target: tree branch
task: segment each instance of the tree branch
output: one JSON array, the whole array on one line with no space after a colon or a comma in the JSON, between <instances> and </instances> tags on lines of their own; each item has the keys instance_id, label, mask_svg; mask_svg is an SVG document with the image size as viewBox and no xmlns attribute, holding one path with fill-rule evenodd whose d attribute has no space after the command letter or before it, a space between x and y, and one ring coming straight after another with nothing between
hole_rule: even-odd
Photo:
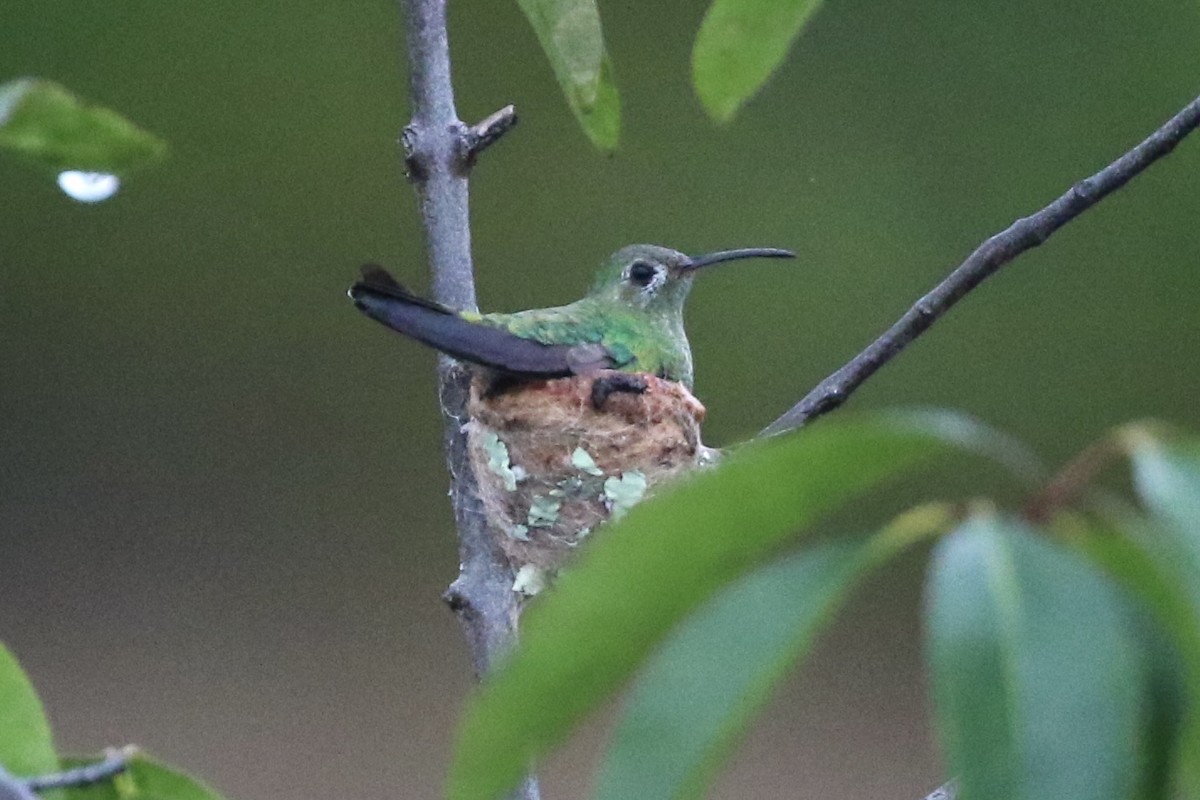
<instances>
[{"instance_id":1,"label":"tree branch","mask_svg":"<svg viewBox=\"0 0 1200 800\"><path fill-rule=\"evenodd\" d=\"M1126 183L1169 152L1200 124L1200 100L1199 96L1141 143L1096 174L1077 183L1057 199L1033 215L1019 219L1003 231L989 238L946 278L915 304L883 334L849 362L820 383L795 405L761 432L759 436L771 436L795 429L841 405L857 388L985 279L1026 251L1043 243L1056 231Z\"/></svg>"},{"instance_id":2,"label":"tree branch","mask_svg":"<svg viewBox=\"0 0 1200 800\"><path fill-rule=\"evenodd\" d=\"M471 261L467 178L474 155L483 147L475 136L489 135L491 143L512 125L491 121L476 135L458 118L453 94L446 20L446 0L400 0L407 30L412 118L402 137L409 175L417 190L432 278L432 294L437 301L457 309L476 310L476 299ZM439 395L444 417L444 445L451 478L451 494L460 546L460 574L443 596L462 623L477 675L482 676L515 641L520 598L511 589L514 576L505 556L491 542L468 458L464 431L470 375L447 356L439 358ZM536 800L538 793L536 779L529 777L513 798ZM515 114L501 112L500 118L515 120Z\"/></svg>"}]
</instances>

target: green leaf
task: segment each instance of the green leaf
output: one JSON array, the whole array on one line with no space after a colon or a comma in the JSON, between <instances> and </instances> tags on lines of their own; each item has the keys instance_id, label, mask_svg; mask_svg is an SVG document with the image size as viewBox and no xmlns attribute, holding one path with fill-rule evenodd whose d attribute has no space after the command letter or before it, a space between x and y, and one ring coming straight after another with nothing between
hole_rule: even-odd
<instances>
[{"instance_id":1,"label":"green leaf","mask_svg":"<svg viewBox=\"0 0 1200 800\"><path fill-rule=\"evenodd\" d=\"M1132 443L1131 459L1135 486L1144 505L1167 526L1162 535L1149 541L1168 551L1164 555L1190 578L1196 604L1200 607L1200 442L1193 440L1171 443L1153 437L1142 430L1126 436Z\"/></svg>"},{"instance_id":2,"label":"green leaf","mask_svg":"<svg viewBox=\"0 0 1200 800\"><path fill-rule=\"evenodd\" d=\"M616 147L619 135L619 99L604 41L599 12L595 0L518 0L518 4L532 26L571 108L587 136L597 148L609 152Z\"/></svg>"},{"instance_id":3,"label":"green leaf","mask_svg":"<svg viewBox=\"0 0 1200 800\"><path fill-rule=\"evenodd\" d=\"M869 540L840 539L819 543L791 557L764 566L723 591L681 626L654 656L636 682L602 769L597 800L699 798L750 719L777 683L797 661L806 657L815 639L863 576L920 536L945 528L951 518L945 507L929 507L910 512Z\"/></svg>"},{"instance_id":4,"label":"green leaf","mask_svg":"<svg viewBox=\"0 0 1200 800\"><path fill-rule=\"evenodd\" d=\"M223 800L221 795L193 778L165 766L140 753L131 761L128 769L110 780L66 790L64 794L65 800ZM101 758L72 758L63 759L62 769L69 769L94 763Z\"/></svg>"},{"instance_id":5,"label":"green leaf","mask_svg":"<svg viewBox=\"0 0 1200 800\"><path fill-rule=\"evenodd\" d=\"M58 764L50 729L41 702L28 679L11 653L0 643L0 766L16 777L26 777L56 771Z\"/></svg>"},{"instance_id":6,"label":"green leaf","mask_svg":"<svg viewBox=\"0 0 1200 800\"><path fill-rule=\"evenodd\" d=\"M1131 519L1115 528L1097 521L1084 522L1078 519L1060 519L1056 527L1076 548L1112 577L1149 611L1165 635L1179 661L1174 677L1176 683L1182 683L1183 696L1192 700L1183 702L1172 696L1162 697L1177 688L1168 683L1168 676L1159 674L1150 689L1144 762L1144 782L1150 786L1142 794L1147 797L1174 796L1170 791L1174 759L1182 757L1190 770L1200 766L1200 752L1196 714L1182 714L1185 706L1200 704L1200 614L1191 601L1191 590L1169 564L1163 562L1147 544L1158 533ZM1164 672L1162 654L1156 654L1160 673ZM1179 745L1178 754L1172 752L1177 741Z\"/></svg>"},{"instance_id":7,"label":"green leaf","mask_svg":"<svg viewBox=\"0 0 1200 800\"><path fill-rule=\"evenodd\" d=\"M619 687L667 632L714 592L754 566L822 514L832 510L889 475L910 468L945 448L938 438L908 421L881 416L822 423L809 429L745 447L714 470L699 473L633 510L619 523L607 527L586 550L580 564L562 574L553 596L526 612L520 646L507 665L489 679L469 703L449 779L449 796L454 800L489 800L515 785L532 760L560 741L571 728Z\"/></svg>"},{"instance_id":8,"label":"green leaf","mask_svg":"<svg viewBox=\"0 0 1200 800\"><path fill-rule=\"evenodd\" d=\"M72 170L124 175L161 157L165 151L165 143L109 109L86 104L59 84L43 79L24 78L0 85L0 147L57 172Z\"/></svg>"},{"instance_id":9,"label":"green leaf","mask_svg":"<svg viewBox=\"0 0 1200 800\"><path fill-rule=\"evenodd\" d=\"M910 408L888 412L898 423L904 422L929 433L958 449L994 463L1003 468L1023 486L1039 488L1050 478L1044 466L1029 446L1010 434L992 427L967 414L939 408Z\"/></svg>"},{"instance_id":10,"label":"green leaf","mask_svg":"<svg viewBox=\"0 0 1200 800\"><path fill-rule=\"evenodd\" d=\"M718 122L728 122L744 102L756 93L782 62L793 42L821 4L821 0L713 0L704 18L697 36L692 55L693 80L697 93L710 116Z\"/></svg>"},{"instance_id":11,"label":"green leaf","mask_svg":"<svg viewBox=\"0 0 1200 800\"><path fill-rule=\"evenodd\" d=\"M1020 522L978 516L939 543L931 568L928 646L938 726L951 772L958 776L963 800L1068 797L1078 800L1116 800L1128 797L1135 784L1145 671L1122 597L1089 564L1041 539Z\"/></svg>"},{"instance_id":12,"label":"green leaf","mask_svg":"<svg viewBox=\"0 0 1200 800\"><path fill-rule=\"evenodd\" d=\"M1123 521L1123 535L1118 544L1108 544L1109 549L1123 548L1122 559L1107 558L1106 567L1121 579L1154 610L1184 662L1190 708L1181 737L1178 755L1180 781L1195 796L1200 796L1200 442L1193 438L1174 440L1152 426L1140 425L1127 428L1119 435L1130 455L1135 488L1152 517L1150 522Z\"/></svg>"}]
</instances>

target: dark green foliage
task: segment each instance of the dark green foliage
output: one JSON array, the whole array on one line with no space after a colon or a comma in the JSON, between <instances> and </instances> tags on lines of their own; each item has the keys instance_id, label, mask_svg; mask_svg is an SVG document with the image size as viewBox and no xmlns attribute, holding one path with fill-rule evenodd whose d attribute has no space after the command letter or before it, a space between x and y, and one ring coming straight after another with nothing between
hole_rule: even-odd
<instances>
[{"instance_id":1,"label":"dark green foliage","mask_svg":"<svg viewBox=\"0 0 1200 800\"><path fill-rule=\"evenodd\" d=\"M693 85L710 117L719 122L729 122L741 106L759 90L782 63L796 38L821 4L821 0L713 0L696 38L693 54ZM619 101L595 0L517 0L538 38L570 106L589 139L601 151L615 149L619 134Z\"/></svg>"},{"instance_id":2,"label":"dark green foliage","mask_svg":"<svg viewBox=\"0 0 1200 800\"><path fill-rule=\"evenodd\" d=\"M1120 799L1195 796L1199 736L1194 709L1200 696L1200 577L1195 561L1200 470L1195 442L1176 443L1137 427L1112 438L1132 456L1138 493L1148 516L1083 515L1054 506L1044 527L988 504L919 506L870 537L810 543L792 557L755 567L818 517L889 474L905 470L954 444L1003 441L956 417L893 415L838 424L823 423L786 438L748 448L721 467L640 506L598 539L585 559L531 613L523 646L470 703L449 785L452 800L495 798L636 671L640 672L598 782L598 799L702 797L715 772L779 680L809 653L814 636L830 619L856 581L916 538L949 532L937 547L928 572L927 651L939 734L962 797Z\"/></svg>"},{"instance_id":3,"label":"dark green foliage","mask_svg":"<svg viewBox=\"0 0 1200 800\"><path fill-rule=\"evenodd\" d=\"M1116 588L1085 561L1068 550L1048 543L1020 521L986 514L971 519L940 543L931 566L929 582L928 647L938 724L951 772L958 778L962 798L1014 798L1066 797L1093 800L1128 798L1133 784L1144 669L1134 633Z\"/></svg>"}]
</instances>

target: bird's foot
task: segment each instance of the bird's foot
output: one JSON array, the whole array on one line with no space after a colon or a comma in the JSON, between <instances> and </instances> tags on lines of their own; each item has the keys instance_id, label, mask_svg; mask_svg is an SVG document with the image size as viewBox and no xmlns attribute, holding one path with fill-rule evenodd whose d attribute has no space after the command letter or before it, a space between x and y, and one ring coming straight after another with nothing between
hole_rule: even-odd
<instances>
[{"instance_id":1,"label":"bird's foot","mask_svg":"<svg viewBox=\"0 0 1200 800\"><path fill-rule=\"evenodd\" d=\"M648 388L647 380L641 375L627 373L613 372L601 376L594 379L591 390L591 403L596 411L602 410L609 397L614 393L644 394Z\"/></svg>"}]
</instances>

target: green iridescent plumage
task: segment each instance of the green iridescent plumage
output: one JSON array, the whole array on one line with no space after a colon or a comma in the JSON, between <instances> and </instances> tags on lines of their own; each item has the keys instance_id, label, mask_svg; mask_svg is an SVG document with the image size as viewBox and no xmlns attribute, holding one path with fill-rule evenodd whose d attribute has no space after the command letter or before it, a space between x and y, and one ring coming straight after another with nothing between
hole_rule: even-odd
<instances>
[{"instance_id":1,"label":"green iridescent plumage","mask_svg":"<svg viewBox=\"0 0 1200 800\"><path fill-rule=\"evenodd\" d=\"M521 377L559 377L605 367L633 373L648 373L692 387L692 358L683 325L683 307L696 270L710 263L749 257L792 257L788 251L765 249L734 250L694 257L666 248L650 245L632 245L614 253L599 272L588 295L569 305L504 314L458 313L413 296L378 268L364 269L364 279L351 288L350 295L361 310L382 323L452 355Z\"/></svg>"}]
</instances>

